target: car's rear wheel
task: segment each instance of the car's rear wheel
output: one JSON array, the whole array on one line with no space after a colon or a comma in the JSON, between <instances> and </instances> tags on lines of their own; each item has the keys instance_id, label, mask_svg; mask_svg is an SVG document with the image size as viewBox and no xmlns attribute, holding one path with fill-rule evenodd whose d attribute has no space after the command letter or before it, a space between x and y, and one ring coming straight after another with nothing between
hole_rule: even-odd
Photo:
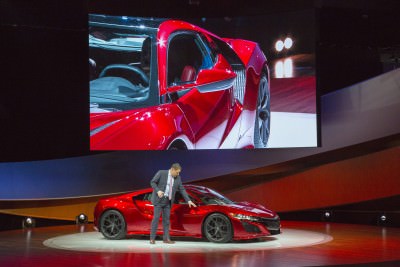
<instances>
[{"instance_id":1,"label":"car's rear wheel","mask_svg":"<svg viewBox=\"0 0 400 267\"><path fill-rule=\"evenodd\" d=\"M204 234L204 236L211 242L219 243L223 243L230 242L232 239L233 234L232 233L232 226L230 221L229 218L222 214L217 213L209 215L204 222L203 228Z\"/></svg>"},{"instance_id":2,"label":"car's rear wheel","mask_svg":"<svg viewBox=\"0 0 400 267\"><path fill-rule=\"evenodd\" d=\"M100 232L108 239L120 239L125 238L126 234L126 224L125 220L123 216L119 211L113 210L108 210L101 216L100 223Z\"/></svg>"},{"instance_id":3,"label":"car's rear wheel","mask_svg":"<svg viewBox=\"0 0 400 267\"><path fill-rule=\"evenodd\" d=\"M185 143L183 142L185 141L180 140L176 140L171 144L169 145L168 150L188 150L188 149Z\"/></svg>"},{"instance_id":4,"label":"car's rear wheel","mask_svg":"<svg viewBox=\"0 0 400 267\"><path fill-rule=\"evenodd\" d=\"M267 77L265 74L262 74L259 85L258 94L256 113L255 119L254 134L254 144L255 148L266 148L270 134L270 95Z\"/></svg>"}]
</instances>

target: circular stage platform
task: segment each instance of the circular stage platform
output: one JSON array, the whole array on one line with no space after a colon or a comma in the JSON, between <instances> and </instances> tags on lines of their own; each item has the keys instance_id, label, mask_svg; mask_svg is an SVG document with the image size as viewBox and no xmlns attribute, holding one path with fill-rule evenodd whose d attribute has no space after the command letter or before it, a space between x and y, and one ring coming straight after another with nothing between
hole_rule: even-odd
<instances>
[{"instance_id":1,"label":"circular stage platform","mask_svg":"<svg viewBox=\"0 0 400 267\"><path fill-rule=\"evenodd\" d=\"M147 237L122 240L105 240L99 232L94 232L92 225L79 226L75 225L51 227L34 228L29 230L0 231L0 265L9 267L16 266L42 267L53 266L61 267L68 266L103 267L122 266L189 266L193 267L214 266L244 266L248 267L259 266L329 266L336 265L375 266L400 266L400 229L374 226L313 222L300 222L282 221L282 234L259 240L235 242L224 244L216 244L200 240L181 238L175 238L176 243L169 245L159 241L154 245L150 245Z\"/></svg>"},{"instance_id":2,"label":"circular stage platform","mask_svg":"<svg viewBox=\"0 0 400 267\"><path fill-rule=\"evenodd\" d=\"M235 242L220 244L209 242L202 240L193 240L189 241L184 239L171 245L159 241L154 245L149 244L149 240L131 238L123 240L106 240L100 232L90 232L78 233L67 235L63 235L48 239L43 242L44 245L52 248L82 251L96 252L151 253L159 252L164 253L198 253L221 252L230 252L250 251L276 249L284 249L288 248L310 246L331 241L332 237L325 234L316 232L292 229L286 229L283 233L279 235L269 237L262 240L255 240Z\"/></svg>"}]
</instances>

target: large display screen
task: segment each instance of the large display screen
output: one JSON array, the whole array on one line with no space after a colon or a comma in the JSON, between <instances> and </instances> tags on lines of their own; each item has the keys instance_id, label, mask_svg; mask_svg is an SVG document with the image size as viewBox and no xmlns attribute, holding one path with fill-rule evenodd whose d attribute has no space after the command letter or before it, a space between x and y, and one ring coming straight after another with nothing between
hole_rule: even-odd
<instances>
[{"instance_id":1,"label":"large display screen","mask_svg":"<svg viewBox=\"0 0 400 267\"><path fill-rule=\"evenodd\" d=\"M228 18L169 19L116 16L93 14L89 15L89 60L90 98L90 150L176 150L199 149L243 149L289 147L314 147L318 144L315 66L315 29L314 13L310 11L260 16Z\"/></svg>"}]
</instances>

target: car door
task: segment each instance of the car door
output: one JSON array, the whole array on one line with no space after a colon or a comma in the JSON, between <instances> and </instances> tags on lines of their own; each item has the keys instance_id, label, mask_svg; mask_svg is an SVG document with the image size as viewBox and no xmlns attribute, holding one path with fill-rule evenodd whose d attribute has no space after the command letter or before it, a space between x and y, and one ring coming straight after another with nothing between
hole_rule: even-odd
<instances>
[{"instance_id":1,"label":"car door","mask_svg":"<svg viewBox=\"0 0 400 267\"><path fill-rule=\"evenodd\" d=\"M199 206L195 208L189 208L189 206L183 197L180 192L176 192L175 197L175 201L171 209L170 221L171 233L175 235L181 235L183 236L188 235L193 236L197 236L201 235L201 225L204 214L203 208ZM189 194L189 196L193 202L199 204L199 200L195 199Z\"/></svg>"},{"instance_id":2,"label":"car door","mask_svg":"<svg viewBox=\"0 0 400 267\"><path fill-rule=\"evenodd\" d=\"M132 216L136 217L135 218L131 218L132 224L127 226L131 231L136 231L134 232L141 231L145 231L149 232L151 227L151 222L153 218L154 214L154 207L152 203L151 202L151 198L152 192L148 192L148 193L141 194L133 197L132 200L138 211L138 213L132 213ZM162 224L160 222L159 226L159 230L163 229L162 228Z\"/></svg>"},{"instance_id":3,"label":"car door","mask_svg":"<svg viewBox=\"0 0 400 267\"><path fill-rule=\"evenodd\" d=\"M216 58L199 33L187 31L173 33L169 39L166 74L167 80L167 89L170 100L178 105L183 112L192 130L194 137L195 148L219 148L223 140L228 122L231 115L232 97L232 82L235 75L225 69L216 69Z\"/></svg>"}]
</instances>

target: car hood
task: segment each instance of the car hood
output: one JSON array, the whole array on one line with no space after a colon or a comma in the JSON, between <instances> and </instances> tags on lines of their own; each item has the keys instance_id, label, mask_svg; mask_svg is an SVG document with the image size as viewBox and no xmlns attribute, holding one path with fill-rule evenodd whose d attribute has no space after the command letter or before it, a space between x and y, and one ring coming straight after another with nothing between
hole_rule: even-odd
<instances>
[{"instance_id":1,"label":"car hood","mask_svg":"<svg viewBox=\"0 0 400 267\"><path fill-rule=\"evenodd\" d=\"M271 218L278 216L277 215L274 211L268 209L261 205L248 202L240 202L228 205L231 211L231 212L244 214L246 215Z\"/></svg>"}]
</instances>

